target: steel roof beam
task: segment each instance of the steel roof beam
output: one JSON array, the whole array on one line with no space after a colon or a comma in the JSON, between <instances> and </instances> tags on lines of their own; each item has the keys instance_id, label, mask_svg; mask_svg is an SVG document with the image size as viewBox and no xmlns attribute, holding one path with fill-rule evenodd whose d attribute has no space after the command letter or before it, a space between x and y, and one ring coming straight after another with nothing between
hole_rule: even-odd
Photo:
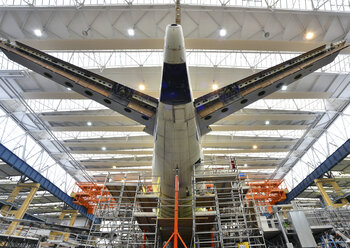
<instances>
[{"instance_id":1,"label":"steel roof beam","mask_svg":"<svg viewBox=\"0 0 350 248\"><path fill-rule=\"evenodd\" d=\"M331 97L331 93L327 92L305 92L291 91L289 92L276 92L264 98L265 99L328 99ZM87 98L77 93L73 92L65 92L59 91L61 92L23 92L22 94L25 99L87 99ZM159 91L149 91L147 90L143 93L150 95L154 97L159 97L160 93ZM193 91L193 97L198 97L208 93L208 91ZM147 68L143 69L147 71Z\"/></svg>"},{"instance_id":2,"label":"steel roof beam","mask_svg":"<svg viewBox=\"0 0 350 248\"><path fill-rule=\"evenodd\" d=\"M96 122L121 122L136 123L136 122L124 116L120 115L106 115L108 114L95 115L91 114L87 111L88 114L82 114L84 113L78 114L56 113L52 112L49 114L41 115L40 118L45 121L56 122L85 122L89 121ZM305 113L297 114L298 113L292 114L271 114L253 113L251 114L234 114L225 118L221 121L250 121L254 120L259 121L263 120L263 121L267 120L271 121L272 120L282 121L287 120L312 120L315 118L315 114L303 114Z\"/></svg>"},{"instance_id":3,"label":"steel roof beam","mask_svg":"<svg viewBox=\"0 0 350 248\"><path fill-rule=\"evenodd\" d=\"M212 131L242 131L265 130L306 130L308 125L255 125L251 126L243 125L212 125L211 128ZM144 127L143 125L124 126L120 125L121 126L55 126L51 127L52 132L53 131L92 131L115 132L139 132L143 131Z\"/></svg>"},{"instance_id":4,"label":"steel roof beam","mask_svg":"<svg viewBox=\"0 0 350 248\"><path fill-rule=\"evenodd\" d=\"M98 39L64 40L24 40L25 43L33 47L44 50L58 51L85 50L107 50L152 49L162 49L164 40L159 38L152 38L148 39ZM323 44L322 42L312 41L314 42L309 42L293 41L292 43L289 41L285 41L259 40L259 42L252 40L240 40L196 39L191 38L186 40L186 49L226 50L263 51L279 51L305 52Z\"/></svg>"},{"instance_id":5,"label":"steel roof beam","mask_svg":"<svg viewBox=\"0 0 350 248\"><path fill-rule=\"evenodd\" d=\"M134 155L151 155L153 154L153 150L104 150L106 151L100 150L73 150L72 149L71 154L107 154ZM203 154L227 154L246 153L270 153L287 152L291 150L289 149L255 149L249 148L251 149L231 149L233 150L225 149L205 150L204 149Z\"/></svg>"},{"instance_id":6,"label":"steel roof beam","mask_svg":"<svg viewBox=\"0 0 350 248\"><path fill-rule=\"evenodd\" d=\"M153 142L145 141L141 140L128 141L130 140L110 141L103 140L93 141L89 140L85 141L73 142L64 142L64 145L70 147L76 147L74 148L80 147L89 148L100 147L104 146L108 148L125 148L123 149L132 148L153 148ZM225 140L227 141L218 140L213 142L203 141L201 146L204 148L221 148L225 147L229 148L236 147L251 147L252 145L263 146L288 146L296 144L296 140L289 140L285 141L281 140L271 140L273 141L265 140L257 140L252 140L243 141L237 140Z\"/></svg>"}]
</instances>

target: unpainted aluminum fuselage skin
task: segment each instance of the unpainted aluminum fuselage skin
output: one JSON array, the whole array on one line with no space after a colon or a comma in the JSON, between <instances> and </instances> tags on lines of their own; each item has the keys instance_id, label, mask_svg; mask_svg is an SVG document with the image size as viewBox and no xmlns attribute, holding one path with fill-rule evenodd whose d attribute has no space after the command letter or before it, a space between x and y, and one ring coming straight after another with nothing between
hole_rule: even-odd
<instances>
[{"instance_id":1,"label":"unpainted aluminum fuselage skin","mask_svg":"<svg viewBox=\"0 0 350 248\"><path fill-rule=\"evenodd\" d=\"M186 58L182 28L180 25L172 24L167 27L165 36L163 74L162 76L160 102L158 106L157 117L157 121L154 132L154 148L152 168L153 176L160 176L160 187L162 202L165 206L174 202L163 200L174 198L174 190L176 169L178 168L179 180L179 198L189 198L188 204L190 204L191 186L191 181L194 164L199 161L201 152L200 141L191 91L186 63ZM161 207L161 217L173 217L173 211L172 207ZM190 207L180 207L179 212L180 217L190 216L192 213Z\"/></svg>"}]
</instances>

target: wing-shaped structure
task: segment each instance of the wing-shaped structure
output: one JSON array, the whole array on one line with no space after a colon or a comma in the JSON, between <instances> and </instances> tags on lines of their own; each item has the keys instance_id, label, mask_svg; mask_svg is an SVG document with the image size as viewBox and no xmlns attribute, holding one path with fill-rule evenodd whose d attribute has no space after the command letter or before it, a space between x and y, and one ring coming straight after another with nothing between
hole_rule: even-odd
<instances>
[{"instance_id":1,"label":"wing-shaped structure","mask_svg":"<svg viewBox=\"0 0 350 248\"><path fill-rule=\"evenodd\" d=\"M210 125L256 101L263 98L272 93L278 90L284 85L288 85L301 78L332 62L341 50L347 47L344 41L333 43L329 45L324 45L278 65L250 76L246 78L210 93L196 99L194 102L197 114L197 118L201 135L204 135L210 131Z\"/></svg>"},{"instance_id":2,"label":"wing-shaped structure","mask_svg":"<svg viewBox=\"0 0 350 248\"><path fill-rule=\"evenodd\" d=\"M12 43L5 41L0 41L0 48L6 55L10 59L48 78L83 95L100 103L115 111L124 115L145 126L145 131L153 136L157 108L158 104L158 100L152 97L135 90L89 71L78 67L49 55L19 42Z\"/></svg>"}]
</instances>

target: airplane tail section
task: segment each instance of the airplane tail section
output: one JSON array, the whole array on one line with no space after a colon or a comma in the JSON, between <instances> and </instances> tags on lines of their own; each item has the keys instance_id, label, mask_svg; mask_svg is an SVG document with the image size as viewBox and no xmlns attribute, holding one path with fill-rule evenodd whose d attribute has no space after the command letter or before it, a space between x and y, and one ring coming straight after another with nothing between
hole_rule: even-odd
<instances>
[{"instance_id":1,"label":"airplane tail section","mask_svg":"<svg viewBox=\"0 0 350 248\"><path fill-rule=\"evenodd\" d=\"M145 132L153 135L157 109L158 105L158 100L152 97L123 85L84 69L78 67L19 42L12 43L0 40L0 48L8 58L66 87L70 88L74 91L90 99L92 99L109 108L134 120L141 124L145 125Z\"/></svg>"},{"instance_id":2,"label":"airplane tail section","mask_svg":"<svg viewBox=\"0 0 350 248\"><path fill-rule=\"evenodd\" d=\"M324 45L285 62L268 69L252 75L246 78L198 98L194 102L201 135L204 135L210 131L210 125L241 109L250 104L280 89L285 85L288 85L301 78L332 62L342 49L346 48L345 41L342 41L328 45Z\"/></svg>"},{"instance_id":3,"label":"airplane tail section","mask_svg":"<svg viewBox=\"0 0 350 248\"><path fill-rule=\"evenodd\" d=\"M161 86L160 102L171 105L175 105L186 104L192 102L192 98L191 91L188 74L186 62L186 58L183 33L180 25L176 24L172 24L167 26L166 30L164 48L164 56L163 73L162 77Z\"/></svg>"}]
</instances>

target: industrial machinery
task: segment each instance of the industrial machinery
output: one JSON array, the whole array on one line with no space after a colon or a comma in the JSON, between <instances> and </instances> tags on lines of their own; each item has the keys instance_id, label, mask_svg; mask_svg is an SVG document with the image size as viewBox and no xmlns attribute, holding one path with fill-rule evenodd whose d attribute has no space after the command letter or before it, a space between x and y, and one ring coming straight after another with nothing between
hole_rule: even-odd
<instances>
[{"instance_id":1,"label":"industrial machinery","mask_svg":"<svg viewBox=\"0 0 350 248\"><path fill-rule=\"evenodd\" d=\"M267 206L269 213L273 213L272 206L278 202L282 201L286 199L287 188L284 183L284 179L268 179L264 180L259 180L249 181L248 184L251 187L246 197L247 200L254 201L256 205L261 206Z\"/></svg>"}]
</instances>

